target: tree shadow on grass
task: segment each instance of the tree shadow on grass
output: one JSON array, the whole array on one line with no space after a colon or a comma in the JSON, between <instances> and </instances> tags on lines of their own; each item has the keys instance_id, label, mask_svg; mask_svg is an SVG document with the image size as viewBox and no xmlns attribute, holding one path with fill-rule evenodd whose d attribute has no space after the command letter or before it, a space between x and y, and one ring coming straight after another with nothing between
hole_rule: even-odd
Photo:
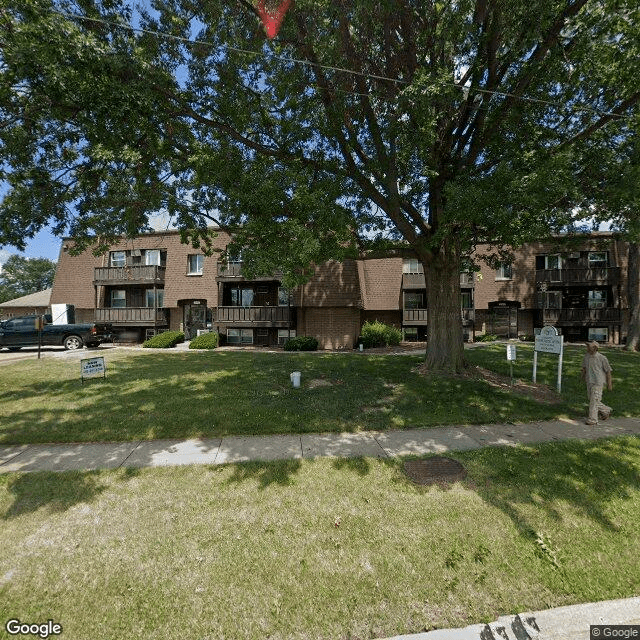
<instances>
[{"instance_id":1,"label":"tree shadow on grass","mask_svg":"<svg viewBox=\"0 0 640 640\"><path fill-rule=\"evenodd\" d=\"M5 512L0 515L1 520L9 520L38 510L44 507L48 508L50 513L60 513L82 502L91 502L110 487L109 483L102 482L103 471L39 471L34 473L13 474L2 477L0 483L6 484L6 491L13 496L13 502ZM125 482L139 475L139 469L118 469L118 480Z\"/></svg>"},{"instance_id":2,"label":"tree shadow on grass","mask_svg":"<svg viewBox=\"0 0 640 640\"><path fill-rule=\"evenodd\" d=\"M565 517L567 504L580 517L587 518L608 531L619 532L619 526L610 515L610 505L613 500L632 499L640 487L640 437L629 436L618 438L584 442L576 440L535 446L502 447L488 448L452 455L467 467L469 474L465 483L487 503L509 516L519 532L527 538L538 537L538 527L531 514L539 513L560 524Z\"/></svg>"},{"instance_id":3,"label":"tree shadow on grass","mask_svg":"<svg viewBox=\"0 0 640 640\"><path fill-rule=\"evenodd\" d=\"M291 460L265 461L255 461L239 463L233 465L233 473L227 481L227 484L244 482L250 480L256 481L261 489L264 489L271 485L290 486L294 483L293 476L299 472L302 466L302 461L298 459Z\"/></svg>"}]
</instances>

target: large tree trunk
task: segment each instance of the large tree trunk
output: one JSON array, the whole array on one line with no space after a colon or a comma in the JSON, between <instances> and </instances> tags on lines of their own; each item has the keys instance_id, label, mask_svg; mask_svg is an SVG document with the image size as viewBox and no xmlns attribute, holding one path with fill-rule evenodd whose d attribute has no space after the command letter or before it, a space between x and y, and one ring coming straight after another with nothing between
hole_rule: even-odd
<instances>
[{"instance_id":1,"label":"large tree trunk","mask_svg":"<svg viewBox=\"0 0 640 640\"><path fill-rule=\"evenodd\" d=\"M458 373L464 369L464 350L460 294L460 256L457 249L443 248L429 260L424 262L424 267L427 295L427 336L426 365L429 370Z\"/></svg>"},{"instance_id":2,"label":"large tree trunk","mask_svg":"<svg viewBox=\"0 0 640 640\"><path fill-rule=\"evenodd\" d=\"M625 349L630 350L638 350L640 346L640 243L636 242L629 243L628 267L628 297L630 313L629 325Z\"/></svg>"}]
</instances>

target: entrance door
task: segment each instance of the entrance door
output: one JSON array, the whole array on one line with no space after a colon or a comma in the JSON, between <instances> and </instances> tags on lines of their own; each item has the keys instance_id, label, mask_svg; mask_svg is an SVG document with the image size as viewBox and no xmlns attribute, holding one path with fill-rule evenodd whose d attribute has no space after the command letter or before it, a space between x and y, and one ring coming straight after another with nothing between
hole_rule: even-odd
<instances>
[{"instance_id":1,"label":"entrance door","mask_svg":"<svg viewBox=\"0 0 640 640\"><path fill-rule=\"evenodd\" d=\"M197 336L197 330L206 328L206 304L193 304L187 303L184 305L183 322L185 336L185 340L190 340Z\"/></svg>"},{"instance_id":2,"label":"entrance door","mask_svg":"<svg viewBox=\"0 0 640 640\"><path fill-rule=\"evenodd\" d=\"M509 307L501 307L493 309L489 315L489 333L497 336L501 338L518 338L518 327L517 318L518 312L517 308Z\"/></svg>"}]
</instances>

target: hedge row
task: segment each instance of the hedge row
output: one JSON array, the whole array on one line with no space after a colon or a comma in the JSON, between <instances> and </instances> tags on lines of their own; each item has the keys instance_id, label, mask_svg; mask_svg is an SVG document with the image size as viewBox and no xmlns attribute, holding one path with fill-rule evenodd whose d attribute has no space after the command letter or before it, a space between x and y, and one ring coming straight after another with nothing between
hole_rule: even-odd
<instances>
[{"instance_id":1,"label":"hedge row","mask_svg":"<svg viewBox=\"0 0 640 640\"><path fill-rule=\"evenodd\" d=\"M218 346L219 342L219 337L218 333L214 332L210 332L208 333L204 333L196 337L191 340L189 345L189 349L214 349Z\"/></svg>"},{"instance_id":2,"label":"hedge row","mask_svg":"<svg viewBox=\"0 0 640 640\"><path fill-rule=\"evenodd\" d=\"M141 345L145 348L171 348L185 341L185 336L183 332L177 331L167 331L158 334L147 340Z\"/></svg>"},{"instance_id":3,"label":"hedge row","mask_svg":"<svg viewBox=\"0 0 640 640\"><path fill-rule=\"evenodd\" d=\"M284 351L315 351L318 347L318 341L316 338L308 336L298 336L300 337L291 338L286 341L284 345Z\"/></svg>"},{"instance_id":4,"label":"hedge row","mask_svg":"<svg viewBox=\"0 0 640 640\"><path fill-rule=\"evenodd\" d=\"M398 345L402 338L402 334L400 330L390 325L387 325L378 321L373 322L365 322L362 328L360 337L358 342L362 344L364 348L371 348L376 347Z\"/></svg>"}]
</instances>

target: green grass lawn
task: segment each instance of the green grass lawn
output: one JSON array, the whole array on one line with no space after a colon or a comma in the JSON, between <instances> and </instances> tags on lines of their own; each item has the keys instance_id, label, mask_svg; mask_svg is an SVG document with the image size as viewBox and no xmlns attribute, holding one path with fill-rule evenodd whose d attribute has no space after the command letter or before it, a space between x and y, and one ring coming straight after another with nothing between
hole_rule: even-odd
<instances>
[{"instance_id":1,"label":"green grass lawn","mask_svg":"<svg viewBox=\"0 0 640 640\"><path fill-rule=\"evenodd\" d=\"M143 352L104 350L108 378L80 383L80 362L61 358L26 361L0 367L0 444L44 442L74 442L199 437L232 435L372 430L443 425L527 421L565 416L576 417L585 415L585 389L578 375L584 347L566 347L561 403L549 405L463 377L421 376L415 370L422 360L420 356L406 355L270 353L258 352ZM640 354L613 349L603 349L614 367L614 393L605 393L605 401L620 415L640 415ZM466 350L470 363L509 374L504 345L488 345ZM520 345L514 371L517 378L532 379L532 346ZM555 387L557 357L541 353L538 380ZM293 369L302 371L302 389L293 389L288 376Z\"/></svg>"},{"instance_id":2,"label":"green grass lawn","mask_svg":"<svg viewBox=\"0 0 640 640\"><path fill-rule=\"evenodd\" d=\"M446 488L414 486L403 473L402 460L322 459L200 467L0 475L0 621L15 618L31 622L53 620L63 625L63 637L72 640L292 639L357 640L491 621L500 615L576 603L637 595L640 591L639 557L640 541L640 438L628 437L601 441L553 443L533 447L493 448L454 454L469 470L466 480Z\"/></svg>"}]
</instances>

